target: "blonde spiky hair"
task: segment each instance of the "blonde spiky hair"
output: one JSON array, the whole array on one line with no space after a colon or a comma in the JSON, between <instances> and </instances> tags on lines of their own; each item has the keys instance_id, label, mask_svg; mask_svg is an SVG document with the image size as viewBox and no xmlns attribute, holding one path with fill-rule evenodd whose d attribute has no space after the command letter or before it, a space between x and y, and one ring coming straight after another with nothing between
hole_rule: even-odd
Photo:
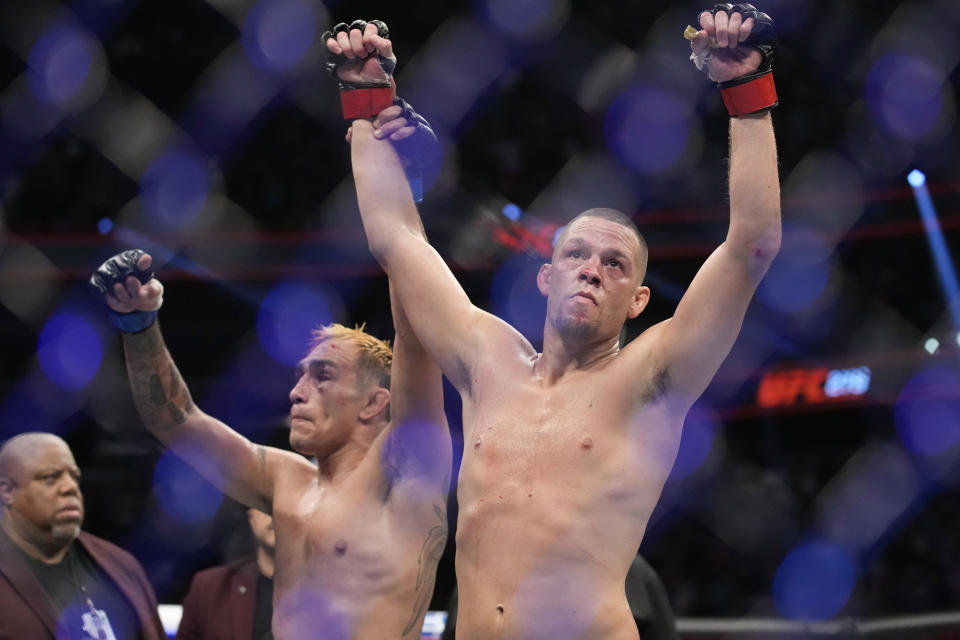
<instances>
[{"instance_id":1,"label":"blonde spiky hair","mask_svg":"<svg viewBox=\"0 0 960 640\"><path fill-rule=\"evenodd\" d=\"M364 331L365 323L352 329L338 323L318 327L312 331L309 352L324 342L331 341L343 342L355 345L358 351L358 370L364 378L385 388L390 389L390 374L393 354L389 341L377 338Z\"/></svg>"}]
</instances>

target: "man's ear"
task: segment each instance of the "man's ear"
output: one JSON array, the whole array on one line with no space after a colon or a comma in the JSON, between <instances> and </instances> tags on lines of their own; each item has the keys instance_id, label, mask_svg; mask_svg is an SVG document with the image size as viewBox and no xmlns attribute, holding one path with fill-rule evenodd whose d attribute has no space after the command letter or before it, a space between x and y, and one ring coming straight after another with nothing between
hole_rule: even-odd
<instances>
[{"instance_id":1,"label":"man's ear","mask_svg":"<svg viewBox=\"0 0 960 640\"><path fill-rule=\"evenodd\" d=\"M4 507L8 507L12 504L14 485L10 479L5 477L0 477L0 502Z\"/></svg>"},{"instance_id":2,"label":"man's ear","mask_svg":"<svg viewBox=\"0 0 960 640\"><path fill-rule=\"evenodd\" d=\"M537 285L540 292L544 297L548 297L549 287L549 280L550 280L552 264L546 263L541 266L537 275Z\"/></svg>"},{"instance_id":3,"label":"man's ear","mask_svg":"<svg viewBox=\"0 0 960 640\"><path fill-rule=\"evenodd\" d=\"M637 289L628 311L628 317L632 319L637 317L642 312L649 302L651 293L649 287L640 285Z\"/></svg>"},{"instance_id":4,"label":"man's ear","mask_svg":"<svg viewBox=\"0 0 960 640\"><path fill-rule=\"evenodd\" d=\"M361 421L367 422L371 421L381 414L385 412L390 400L390 391L382 387L377 387L368 394L366 405L361 410L359 417Z\"/></svg>"}]
</instances>

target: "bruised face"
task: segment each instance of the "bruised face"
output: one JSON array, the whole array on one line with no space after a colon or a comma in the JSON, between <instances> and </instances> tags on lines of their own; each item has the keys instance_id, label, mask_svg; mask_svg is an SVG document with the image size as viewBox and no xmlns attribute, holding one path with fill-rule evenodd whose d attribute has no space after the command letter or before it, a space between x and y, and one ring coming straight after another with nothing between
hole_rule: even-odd
<instances>
[{"instance_id":1,"label":"bruised face","mask_svg":"<svg viewBox=\"0 0 960 640\"><path fill-rule=\"evenodd\" d=\"M80 471L68 446L59 437L42 435L29 438L30 442L17 447L2 483L2 495L7 517L11 519L10 525L14 527L20 535L37 545L46 548L67 545L79 535L84 515L83 499L79 484Z\"/></svg>"},{"instance_id":2,"label":"bruised face","mask_svg":"<svg viewBox=\"0 0 960 640\"><path fill-rule=\"evenodd\" d=\"M337 450L349 441L358 424L366 417L371 394L375 389L375 385L361 374L358 364L358 348L353 344L332 339L321 342L296 367L295 374L297 381L290 393L290 442L292 447L303 454L324 457Z\"/></svg>"},{"instance_id":3,"label":"bruised face","mask_svg":"<svg viewBox=\"0 0 960 640\"><path fill-rule=\"evenodd\" d=\"M626 227L603 218L585 216L576 219L569 225L555 249L551 264L543 265L538 276L538 285L541 293L547 297L547 321L562 338L576 342L608 339L617 337L626 319L638 316L649 300L649 289L641 284L642 250L636 234Z\"/></svg>"}]
</instances>

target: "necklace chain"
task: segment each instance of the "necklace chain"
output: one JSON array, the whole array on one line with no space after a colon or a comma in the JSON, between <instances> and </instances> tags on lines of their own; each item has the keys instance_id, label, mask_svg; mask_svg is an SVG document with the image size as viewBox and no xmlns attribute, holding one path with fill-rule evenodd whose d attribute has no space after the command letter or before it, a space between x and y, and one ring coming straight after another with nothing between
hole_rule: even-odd
<instances>
[{"instance_id":1,"label":"necklace chain","mask_svg":"<svg viewBox=\"0 0 960 640\"><path fill-rule=\"evenodd\" d=\"M92 616L93 628L95 635L95 640L100 640L100 614L96 608L89 593L80 579L79 572L77 566L80 562L79 557L75 554L75 550L72 545L67 552L67 560L69 564L74 583L88 607Z\"/></svg>"}]
</instances>

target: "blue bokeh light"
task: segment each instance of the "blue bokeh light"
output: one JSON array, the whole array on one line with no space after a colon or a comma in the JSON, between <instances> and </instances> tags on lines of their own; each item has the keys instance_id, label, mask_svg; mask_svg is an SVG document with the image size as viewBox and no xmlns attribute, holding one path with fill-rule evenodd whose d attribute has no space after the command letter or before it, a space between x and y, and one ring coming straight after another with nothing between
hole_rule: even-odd
<instances>
[{"instance_id":1,"label":"blue bokeh light","mask_svg":"<svg viewBox=\"0 0 960 640\"><path fill-rule=\"evenodd\" d=\"M686 100L664 88L653 86L635 86L616 97L607 111L604 128L608 149L627 167L642 174L657 175L667 172L677 164L687 149L691 133L690 115L693 108Z\"/></svg>"},{"instance_id":2,"label":"blue bokeh light","mask_svg":"<svg viewBox=\"0 0 960 640\"><path fill-rule=\"evenodd\" d=\"M492 279L490 297L491 311L514 327L536 346L542 343L546 303L536 284L537 273L543 261L523 255L515 255L501 265Z\"/></svg>"},{"instance_id":3,"label":"blue bokeh light","mask_svg":"<svg viewBox=\"0 0 960 640\"><path fill-rule=\"evenodd\" d=\"M257 330L260 341L267 353L277 361L290 366L295 365L305 354L312 330L321 325L329 324L335 320L343 304L336 292L325 287L294 282L285 282L277 285L264 297L257 315Z\"/></svg>"},{"instance_id":4,"label":"blue bokeh light","mask_svg":"<svg viewBox=\"0 0 960 640\"><path fill-rule=\"evenodd\" d=\"M717 424L709 415L703 412L691 412L684 423L680 445L671 472L671 479L682 479L688 477L702 467L712 451L716 435Z\"/></svg>"},{"instance_id":5,"label":"blue bokeh light","mask_svg":"<svg viewBox=\"0 0 960 640\"><path fill-rule=\"evenodd\" d=\"M88 78L94 56L94 42L87 33L73 26L62 24L57 24L47 29L37 40L30 52L28 60L28 81L33 92L41 101L58 106L63 106L71 102L83 88Z\"/></svg>"},{"instance_id":6,"label":"blue bokeh light","mask_svg":"<svg viewBox=\"0 0 960 640\"><path fill-rule=\"evenodd\" d=\"M918 371L908 380L899 394L895 410L895 417L898 434L905 447L916 453L929 456L939 454L960 443L960 370L941 366L934 366Z\"/></svg>"},{"instance_id":7,"label":"blue bokeh light","mask_svg":"<svg viewBox=\"0 0 960 640\"><path fill-rule=\"evenodd\" d=\"M889 133L906 140L919 140L926 136L934 127L944 108L944 74L925 61L912 55L892 53L879 57L866 78L866 97L869 110L874 120Z\"/></svg>"},{"instance_id":8,"label":"blue bokeh light","mask_svg":"<svg viewBox=\"0 0 960 640\"><path fill-rule=\"evenodd\" d=\"M64 311L51 316L44 326L38 339L37 356L41 368L47 377L56 384L66 389L75 390L85 387L93 379L102 364L103 344L97 331L81 316L69 311Z\"/></svg>"},{"instance_id":9,"label":"blue bokeh light","mask_svg":"<svg viewBox=\"0 0 960 640\"><path fill-rule=\"evenodd\" d=\"M480 10L502 33L512 37L541 41L555 35L569 19L570 13L569 0L479 0Z\"/></svg>"},{"instance_id":10,"label":"blue bokeh light","mask_svg":"<svg viewBox=\"0 0 960 640\"><path fill-rule=\"evenodd\" d=\"M830 278L830 262L812 263L794 259L793 251L785 247L774 261L758 287L757 295L767 306L782 313L792 313L805 309L819 299L828 285Z\"/></svg>"},{"instance_id":11,"label":"blue bokeh light","mask_svg":"<svg viewBox=\"0 0 960 640\"><path fill-rule=\"evenodd\" d=\"M502 212L504 216L513 221L517 221L520 217L522 213L521 208L517 205L513 203L508 203L503 206Z\"/></svg>"},{"instance_id":12,"label":"blue bokeh light","mask_svg":"<svg viewBox=\"0 0 960 640\"><path fill-rule=\"evenodd\" d=\"M908 182L912 187L916 188L920 187L924 185L926 181L926 177L924 173L916 169L914 169L908 174L907 178Z\"/></svg>"},{"instance_id":13,"label":"blue bokeh light","mask_svg":"<svg viewBox=\"0 0 960 640\"><path fill-rule=\"evenodd\" d=\"M774 579L773 592L775 605L781 614L791 619L818 620L826 619L840 611L849 599L856 581L857 567L853 557L841 547L824 540L814 540L802 544L791 551L780 565Z\"/></svg>"},{"instance_id":14,"label":"blue bokeh light","mask_svg":"<svg viewBox=\"0 0 960 640\"><path fill-rule=\"evenodd\" d=\"M104 217L98 221L97 226L98 232L102 235L106 235L110 233L113 229L114 225L113 221L108 218Z\"/></svg>"},{"instance_id":15,"label":"blue bokeh light","mask_svg":"<svg viewBox=\"0 0 960 640\"><path fill-rule=\"evenodd\" d=\"M223 501L223 493L171 451L167 450L161 456L154 469L153 480L153 490L158 502L166 512L178 520L188 523L197 523L212 519Z\"/></svg>"},{"instance_id":16,"label":"blue bokeh light","mask_svg":"<svg viewBox=\"0 0 960 640\"><path fill-rule=\"evenodd\" d=\"M318 15L314 6L304 0L262 0L249 12L243 26L243 45L249 59L258 67L274 71L288 69L302 60L312 46L317 35Z\"/></svg>"},{"instance_id":17,"label":"blue bokeh light","mask_svg":"<svg viewBox=\"0 0 960 640\"><path fill-rule=\"evenodd\" d=\"M184 148L173 148L157 156L147 168L141 180L141 199L152 223L163 230L178 231L192 222L205 206L209 195L210 187L206 161L197 152Z\"/></svg>"}]
</instances>

